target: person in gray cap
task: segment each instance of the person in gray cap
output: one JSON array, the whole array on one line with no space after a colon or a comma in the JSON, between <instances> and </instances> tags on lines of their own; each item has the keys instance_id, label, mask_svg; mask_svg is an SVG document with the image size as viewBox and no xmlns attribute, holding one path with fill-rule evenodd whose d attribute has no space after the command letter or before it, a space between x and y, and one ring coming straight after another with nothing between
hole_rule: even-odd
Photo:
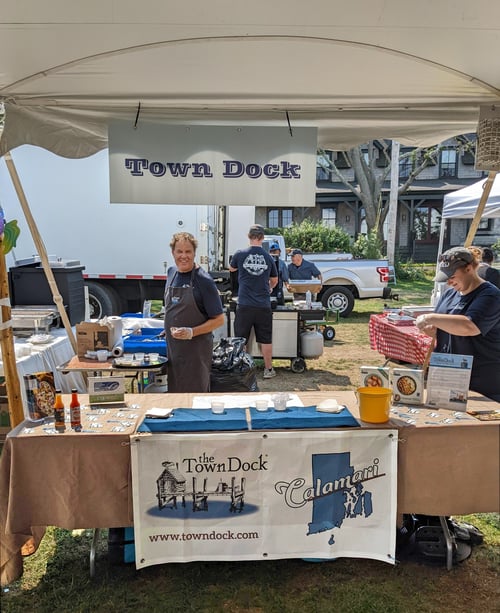
<instances>
[{"instance_id":1,"label":"person in gray cap","mask_svg":"<svg viewBox=\"0 0 500 613\"><path fill-rule=\"evenodd\" d=\"M285 303L283 288L283 284L288 284L289 278L288 268L285 261L280 257L281 253L281 249L278 242L272 242L269 247L269 252L274 259L278 270L278 282L271 294L271 298L276 298L278 305L284 305Z\"/></svg>"},{"instance_id":2,"label":"person in gray cap","mask_svg":"<svg viewBox=\"0 0 500 613\"><path fill-rule=\"evenodd\" d=\"M439 257L439 269L435 278L436 282L446 282L449 287L442 295L434 312L417 317L416 324L420 331L436 338L434 351L441 353L448 353L473 356L471 376L469 388L493 400L500 401L500 290L490 283L480 278L477 273L479 262L471 250L463 247L453 247Z\"/></svg>"},{"instance_id":3,"label":"person in gray cap","mask_svg":"<svg viewBox=\"0 0 500 613\"><path fill-rule=\"evenodd\" d=\"M296 280L311 280L315 278L319 280L322 284L322 277L321 273L314 263L304 259L302 250L296 248L291 251L291 262L288 266L289 278L291 281ZM304 300L306 297L306 293L293 293L294 300Z\"/></svg>"},{"instance_id":4,"label":"person in gray cap","mask_svg":"<svg viewBox=\"0 0 500 613\"><path fill-rule=\"evenodd\" d=\"M248 248L237 251L231 258L229 270L238 273L238 302L234 324L234 330L235 336L244 337L248 343L251 331L254 329L256 341L260 344L262 356L264 361L264 379L275 377L276 373L272 366L272 313L270 296L273 289L278 282L278 273L274 258L261 247L264 240L264 227L257 224L250 227L248 234L250 244Z\"/></svg>"}]
</instances>

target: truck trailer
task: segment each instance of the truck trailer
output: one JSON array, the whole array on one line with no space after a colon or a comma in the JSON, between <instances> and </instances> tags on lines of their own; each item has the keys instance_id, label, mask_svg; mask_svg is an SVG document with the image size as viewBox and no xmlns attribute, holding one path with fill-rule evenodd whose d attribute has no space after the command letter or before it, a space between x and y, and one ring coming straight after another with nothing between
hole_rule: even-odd
<instances>
[{"instance_id":1,"label":"truck trailer","mask_svg":"<svg viewBox=\"0 0 500 613\"><path fill-rule=\"evenodd\" d=\"M24 192L51 261L80 261L88 292L92 319L107 315L141 311L145 299L163 299L167 268L174 264L169 244L173 234L180 231L191 232L198 239L197 262L210 272L219 283L222 292L230 289L228 265L231 254L248 244L247 232L255 217L255 207L249 206L192 205L188 206L149 204L110 204L107 149L90 157L78 159L63 158L41 148L25 145L11 152ZM7 256L7 267L12 267L31 258L36 262L38 254L3 158L0 162L0 203L7 221L16 219L21 230L16 246ZM33 304L39 304L34 293Z\"/></svg>"}]
</instances>

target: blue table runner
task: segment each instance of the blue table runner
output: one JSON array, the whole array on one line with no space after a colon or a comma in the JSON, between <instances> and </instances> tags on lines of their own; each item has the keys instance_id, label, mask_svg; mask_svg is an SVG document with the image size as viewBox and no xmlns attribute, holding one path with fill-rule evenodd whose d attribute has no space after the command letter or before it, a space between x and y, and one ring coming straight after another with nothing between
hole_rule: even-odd
<instances>
[{"instance_id":1,"label":"blue table runner","mask_svg":"<svg viewBox=\"0 0 500 613\"><path fill-rule=\"evenodd\" d=\"M241 431L256 430L326 428L349 427L359 427L359 424L346 407L339 413L328 413L316 411L316 405L304 407L287 407L286 411L269 410L265 412L259 412L254 407L250 407L251 429L248 425L244 408L227 408L223 414L215 415L208 409L198 409L178 408L174 410L171 416L167 418L145 418L137 431L142 432L172 432Z\"/></svg>"}]
</instances>

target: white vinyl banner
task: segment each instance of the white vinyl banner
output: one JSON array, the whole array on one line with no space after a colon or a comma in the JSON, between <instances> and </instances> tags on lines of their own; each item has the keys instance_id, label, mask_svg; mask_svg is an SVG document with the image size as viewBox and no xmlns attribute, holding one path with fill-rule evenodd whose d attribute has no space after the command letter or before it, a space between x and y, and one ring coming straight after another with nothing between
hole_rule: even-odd
<instances>
[{"instance_id":1,"label":"white vinyl banner","mask_svg":"<svg viewBox=\"0 0 500 613\"><path fill-rule=\"evenodd\" d=\"M397 462L397 430L354 430L350 431L310 432L263 432L211 434L156 434L131 437L135 545L137 568L168 562L276 559L285 558L327 558L344 557L371 558L390 563L395 563Z\"/></svg>"},{"instance_id":2,"label":"white vinyl banner","mask_svg":"<svg viewBox=\"0 0 500 613\"><path fill-rule=\"evenodd\" d=\"M297 127L290 132L288 127L219 126L193 125L189 126L158 124L139 121L136 128L129 122L114 121L108 127L110 180L110 197L112 203L211 205L294 206L315 206L317 128Z\"/></svg>"}]
</instances>

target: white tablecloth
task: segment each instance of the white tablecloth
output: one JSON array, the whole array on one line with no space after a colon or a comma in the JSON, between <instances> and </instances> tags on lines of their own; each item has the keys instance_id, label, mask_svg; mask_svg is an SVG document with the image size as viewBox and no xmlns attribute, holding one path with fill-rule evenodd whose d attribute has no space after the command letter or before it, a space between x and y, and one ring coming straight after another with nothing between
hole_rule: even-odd
<instances>
[{"instance_id":1,"label":"white tablecloth","mask_svg":"<svg viewBox=\"0 0 500 613\"><path fill-rule=\"evenodd\" d=\"M73 387L84 394L87 390L82 374L78 373L61 374L55 368L68 360L75 355L65 329L52 329L49 334L54 338L47 344L31 344L25 339L16 338L15 343L16 355L20 355L25 351L29 350L31 354L16 358L17 369L19 374L21 393L24 405L26 408L26 398L23 375L31 373L49 371L53 372L56 388L60 388L65 393L69 393ZM3 375L3 361L0 361L0 374Z\"/></svg>"}]
</instances>

